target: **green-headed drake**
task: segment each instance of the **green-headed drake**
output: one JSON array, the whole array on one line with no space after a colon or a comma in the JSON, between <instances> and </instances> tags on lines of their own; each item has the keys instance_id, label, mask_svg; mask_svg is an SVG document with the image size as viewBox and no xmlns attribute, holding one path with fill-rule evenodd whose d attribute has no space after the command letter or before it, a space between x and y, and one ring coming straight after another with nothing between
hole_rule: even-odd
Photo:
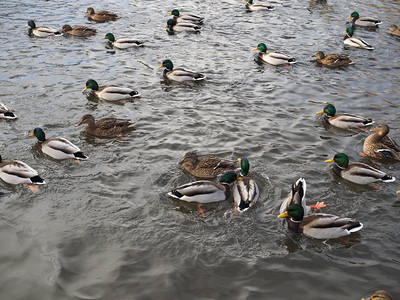
<instances>
[{"instance_id":1,"label":"green-headed drake","mask_svg":"<svg viewBox=\"0 0 400 300\"><path fill-rule=\"evenodd\" d=\"M294 58L278 52L272 52L266 53L267 49L266 45L263 43L261 43L255 48L251 50L259 50L258 56L257 56L260 61L268 63L272 65L285 65L292 64L296 63L296 59Z\"/></svg>"},{"instance_id":2,"label":"green-headed drake","mask_svg":"<svg viewBox=\"0 0 400 300\"><path fill-rule=\"evenodd\" d=\"M163 63L157 68L161 68L163 67L165 68L163 74L164 77L169 80L177 82L197 81L201 81L207 78L202 74L187 70L183 68L174 68L173 64L171 60L168 59L163 61Z\"/></svg>"},{"instance_id":3,"label":"green-headed drake","mask_svg":"<svg viewBox=\"0 0 400 300\"><path fill-rule=\"evenodd\" d=\"M389 159L400 160L400 148L398 144L394 140L388 136L389 130L389 126L385 124L380 124L374 129L369 130L374 133L367 137L364 142L363 147L363 154L369 157L380 159Z\"/></svg>"},{"instance_id":4,"label":"green-headed drake","mask_svg":"<svg viewBox=\"0 0 400 300\"><path fill-rule=\"evenodd\" d=\"M245 6L247 10L252 11L270 11L275 9L274 6L258 3L253 3L253 0L244 0L242 1L247 2Z\"/></svg>"},{"instance_id":5,"label":"green-headed drake","mask_svg":"<svg viewBox=\"0 0 400 300\"><path fill-rule=\"evenodd\" d=\"M61 36L61 33L57 30L53 28L44 26L40 27L36 27L35 21L31 20L25 25L30 27L28 34L37 37L42 37L40 38L46 37L57 36Z\"/></svg>"},{"instance_id":6,"label":"green-headed drake","mask_svg":"<svg viewBox=\"0 0 400 300\"><path fill-rule=\"evenodd\" d=\"M173 9L169 15L169 16L173 16L173 19L178 23L193 23L191 24L199 25L203 23L204 19L203 17L199 17L191 14L185 14L181 15L178 9Z\"/></svg>"},{"instance_id":7,"label":"green-headed drake","mask_svg":"<svg viewBox=\"0 0 400 300\"><path fill-rule=\"evenodd\" d=\"M384 172L376 169L366 164L358 162L353 163L349 164L349 159L347 155L342 153L337 153L334 157L324 162L329 163L334 162L333 168L333 172L338 176L349 181L354 183L363 185L368 184L375 182L395 182L395 177L391 176Z\"/></svg>"},{"instance_id":8,"label":"green-headed drake","mask_svg":"<svg viewBox=\"0 0 400 300\"><path fill-rule=\"evenodd\" d=\"M247 158L239 158L238 161L240 163L241 169L240 174L237 179L233 187L233 194L235 210L242 212L246 211L256 203L259 197L259 189L257 183L248 175L250 166L249 162Z\"/></svg>"},{"instance_id":9,"label":"green-headed drake","mask_svg":"<svg viewBox=\"0 0 400 300\"><path fill-rule=\"evenodd\" d=\"M369 17L360 17L359 13L357 12L353 12L348 18L348 19L353 18L352 23L353 28L354 26L355 25L363 27L376 27L382 23L381 21L375 18Z\"/></svg>"},{"instance_id":10,"label":"green-headed drake","mask_svg":"<svg viewBox=\"0 0 400 300\"><path fill-rule=\"evenodd\" d=\"M173 34L176 32L183 32L183 31L191 33L199 33L201 29L201 26L196 24L190 23L179 23L175 20L173 19L169 19L166 26L167 30L170 33L168 34Z\"/></svg>"},{"instance_id":11,"label":"green-headed drake","mask_svg":"<svg viewBox=\"0 0 400 300\"><path fill-rule=\"evenodd\" d=\"M140 97L140 93L130 88L123 87L115 85L110 85L102 87L99 87L98 83L94 79L89 79L86 83L86 87L81 91L84 92L88 89L90 89L89 95L90 95L96 98L108 101L115 101L128 100L133 98Z\"/></svg>"},{"instance_id":12,"label":"green-headed drake","mask_svg":"<svg viewBox=\"0 0 400 300\"><path fill-rule=\"evenodd\" d=\"M101 39L107 39L112 46L118 49L124 49L141 46L143 45L143 42L140 41L136 39L130 38L123 38L115 39L115 37L112 33L108 33Z\"/></svg>"},{"instance_id":13,"label":"green-headed drake","mask_svg":"<svg viewBox=\"0 0 400 300\"><path fill-rule=\"evenodd\" d=\"M287 221L289 229L296 233L301 233L310 238L326 240L324 239L333 239L347 236L362 229L363 224L350 218L344 218L329 214L319 213L311 214L305 216L303 207L299 204L291 204L283 214L278 215L278 218L287 218Z\"/></svg>"},{"instance_id":14,"label":"green-headed drake","mask_svg":"<svg viewBox=\"0 0 400 300\"><path fill-rule=\"evenodd\" d=\"M352 129L365 127L370 125L374 123L372 119L364 117L346 113L336 114L336 108L332 104L328 104L320 111L315 114L324 114L324 120L331 125L343 129Z\"/></svg>"},{"instance_id":15,"label":"green-headed drake","mask_svg":"<svg viewBox=\"0 0 400 300\"><path fill-rule=\"evenodd\" d=\"M374 48L362 39L361 38L353 37L354 32L354 28L352 27L348 27L345 32L346 34L343 39L343 42L346 48L347 47L360 48L369 50L373 50Z\"/></svg>"}]
</instances>

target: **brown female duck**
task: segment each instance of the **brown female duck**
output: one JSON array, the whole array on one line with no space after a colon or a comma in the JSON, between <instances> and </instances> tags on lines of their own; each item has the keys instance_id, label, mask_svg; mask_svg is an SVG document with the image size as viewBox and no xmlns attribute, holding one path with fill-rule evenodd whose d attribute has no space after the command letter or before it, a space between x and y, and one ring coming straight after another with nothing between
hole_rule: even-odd
<instances>
[{"instance_id":1,"label":"brown female duck","mask_svg":"<svg viewBox=\"0 0 400 300\"><path fill-rule=\"evenodd\" d=\"M66 24L62 27L62 32L71 35L75 36L84 37L92 36L96 35L97 31L96 29L91 28L84 26L76 26L72 28L70 25Z\"/></svg>"},{"instance_id":2,"label":"brown female duck","mask_svg":"<svg viewBox=\"0 0 400 300\"><path fill-rule=\"evenodd\" d=\"M114 21L118 19L119 17L115 13L108 11L102 10L104 11L99 11L96 13L92 7L89 7L86 12L88 15L88 19L93 21L100 22Z\"/></svg>"},{"instance_id":3,"label":"brown female duck","mask_svg":"<svg viewBox=\"0 0 400 300\"><path fill-rule=\"evenodd\" d=\"M375 133L367 137L364 142L362 155L374 158L381 159L389 159L400 160L400 148L397 143L388 136L389 130L389 126L385 124L380 124L374 129L369 130Z\"/></svg>"},{"instance_id":4,"label":"brown female duck","mask_svg":"<svg viewBox=\"0 0 400 300\"><path fill-rule=\"evenodd\" d=\"M387 291L383 290L379 290L375 292L373 292L375 293L371 296L367 298L363 298L360 300L393 300L392 296Z\"/></svg>"},{"instance_id":5,"label":"brown female duck","mask_svg":"<svg viewBox=\"0 0 400 300\"><path fill-rule=\"evenodd\" d=\"M317 57L317 63L321 64L321 65L334 68L337 67L345 67L355 63L348 57L348 56L340 54L329 54L325 55L322 51L317 51L313 56Z\"/></svg>"},{"instance_id":6,"label":"brown female duck","mask_svg":"<svg viewBox=\"0 0 400 300\"><path fill-rule=\"evenodd\" d=\"M129 119L107 118L103 118L96 121L94 117L90 114L87 114L82 117L80 121L76 126L79 126L83 124L87 124L84 129L88 134L99 137L113 137L117 136L122 137L122 133L126 131L131 130L134 126L136 124Z\"/></svg>"},{"instance_id":7,"label":"brown female duck","mask_svg":"<svg viewBox=\"0 0 400 300\"><path fill-rule=\"evenodd\" d=\"M186 153L186 154L178 164L181 165L183 164L185 171L199 179L210 179L214 178L218 175L223 173L229 170L234 170L236 167L236 162L228 160L212 155L199 155L194 151Z\"/></svg>"}]
</instances>

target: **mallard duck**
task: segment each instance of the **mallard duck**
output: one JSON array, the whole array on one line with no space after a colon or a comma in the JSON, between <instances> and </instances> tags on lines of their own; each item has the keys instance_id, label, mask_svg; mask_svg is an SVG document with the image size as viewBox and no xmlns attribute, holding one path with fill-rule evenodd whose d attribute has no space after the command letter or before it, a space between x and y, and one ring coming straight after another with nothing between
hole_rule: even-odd
<instances>
[{"instance_id":1,"label":"mallard duck","mask_svg":"<svg viewBox=\"0 0 400 300\"><path fill-rule=\"evenodd\" d=\"M310 213L311 209L316 209L316 210L327 206L322 202L318 202L314 205L310 206L307 206L305 198L306 192L306 182L304 178L300 178L291 186L291 191L287 198L284 199L280 207L279 214L283 214L284 212L288 210L289 206L293 204L299 204L303 207L304 213L304 215L308 215Z\"/></svg>"},{"instance_id":2,"label":"mallard duck","mask_svg":"<svg viewBox=\"0 0 400 300\"><path fill-rule=\"evenodd\" d=\"M169 192L167 195L175 199L182 200L187 202L208 203L214 202L223 201L229 198L230 194L230 184L236 180L237 176L234 171L228 171L220 177L218 183L213 182L204 180L192 182L178 187Z\"/></svg>"},{"instance_id":3,"label":"mallard duck","mask_svg":"<svg viewBox=\"0 0 400 300\"><path fill-rule=\"evenodd\" d=\"M217 175L221 174L229 170L235 170L236 166L236 161L227 160L213 155L198 155L195 151L191 151L186 153L185 155L178 164L183 166L186 172L200 179L212 179L217 177Z\"/></svg>"},{"instance_id":4,"label":"mallard duck","mask_svg":"<svg viewBox=\"0 0 400 300\"><path fill-rule=\"evenodd\" d=\"M84 26L76 26L73 28L69 25L67 24L63 25L63 26L61 31L70 35L81 37L87 37L96 35L97 31L96 29L91 28Z\"/></svg>"},{"instance_id":5,"label":"mallard duck","mask_svg":"<svg viewBox=\"0 0 400 300\"><path fill-rule=\"evenodd\" d=\"M375 18L369 17L360 17L358 12L354 12L347 18L353 18L352 23L353 28L354 26L355 25L365 27L376 27L380 24L382 24L383 23L379 20Z\"/></svg>"},{"instance_id":6,"label":"mallard duck","mask_svg":"<svg viewBox=\"0 0 400 300\"><path fill-rule=\"evenodd\" d=\"M70 158L78 160L83 160L88 158L77 146L73 144L68 140L64 138L54 138L46 139L44 131L40 128L35 128L33 132L28 136L35 136L38 140L38 145L42 152L48 155L53 158L61 160L62 159L66 159Z\"/></svg>"},{"instance_id":7,"label":"mallard duck","mask_svg":"<svg viewBox=\"0 0 400 300\"><path fill-rule=\"evenodd\" d=\"M89 7L86 12L88 15L88 19L93 21L100 22L114 21L118 19L119 18L115 13L108 11L102 10L104 11L99 11L96 13L92 7Z\"/></svg>"},{"instance_id":8,"label":"mallard duck","mask_svg":"<svg viewBox=\"0 0 400 300\"><path fill-rule=\"evenodd\" d=\"M120 49L124 49L141 46L143 45L143 42L140 41L135 39L129 38L120 38L116 40L113 34L112 33L108 33L101 39L108 39L111 45L116 48Z\"/></svg>"},{"instance_id":9,"label":"mallard duck","mask_svg":"<svg viewBox=\"0 0 400 300\"><path fill-rule=\"evenodd\" d=\"M177 23L177 21L173 19L169 19L167 22L167 23L166 27L169 33L172 34L175 32L180 32L184 31L194 33L199 33L201 29L201 26L191 23Z\"/></svg>"},{"instance_id":10,"label":"mallard duck","mask_svg":"<svg viewBox=\"0 0 400 300\"><path fill-rule=\"evenodd\" d=\"M274 52L266 53L267 49L266 45L263 43L261 43L255 48L251 50L257 50L261 51L259 52L257 57L263 62L270 63L268 64L275 65L285 65L292 64L296 63L296 59L278 52Z\"/></svg>"},{"instance_id":11,"label":"mallard duck","mask_svg":"<svg viewBox=\"0 0 400 300\"><path fill-rule=\"evenodd\" d=\"M336 114L336 110L334 106L329 104L324 107L324 109L315 114L320 114L324 113L324 120L331 125L340 128L345 129L360 128L368 126L374 123L372 119L359 116L351 114L341 113L343 114Z\"/></svg>"},{"instance_id":12,"label":"mallard duck","mask_svg":"<svg viewBox=\"0 0 400 300\"><path fill-rule=\"evenodd\" d=\"M328 163L335 162L333 166L333 172L338 176L342 178L357 184L368 184L379 181L386 182L395 182L395 177L391 176L384 172L376 169L366 164L357 162L349 164L349 159L347 155L342 153L337 153L334 157L324 162Z\"/></svg>"},{"instance_id":13,"label":"mallard duck","mask_svg":"<svg viewBox=\"0 0 400 300\"><path fill-rule=\"evenodd\" d=\"M157 68L161 68L163 67L165 68L163 74L163 75L166 79L178 82L193 81L198 81L206 79L206 77L202 74L187 70L183 68L175 68L174 70L173 64L171 60L168 59L163 61L162 65L161 65Z\"/></svg>"},{"instance_id":14,"label":"mallard duck","mask_svg":"<svg viewBox=\"0 0 400 300\"><path fill-rule=\"evenodd\" d=\"M333 239L347 236L362 229L363 224L350 218L344 218L329 214L317 213L304 216L304 210L302 206L298 204L293 204L282 214L278 215L278 218L287 218L287 221L289 229L297 233L302 233L308 237L318 239Z\"/></svg>"},{"instance_id":15,"label":"mallard duck","mask_svg":"<svg viewBox=\"0 0 400 300\"><path fill-rule=\"evenodd\" d=\"M379 290L375 292L373 292L375 293L371 296L367 298L363 298L360 300L393 300L392 296L387 291L383 290Z\"/></svg>"},{"instance_id":16,"label":"mallard duck","mask_svg":"<svg viewBox=\"0 0 400 300\"><path fill-rule=\"evenodd\" d=\"M35 21L31 20L25 25L30 27L29 32L29 34L38 37L44 37L57 36L61 36L61 33L57 30L50 27L43 26L41 27L36 27Z\"/></svg>"},{"instance_id":17,"label":"mallard duck","mask_svg":"<svg viewBox=\"0 0 400 300\"><path fill-rule=\"evenodd\" d=\"M88 134L99 137L112 137L117 136L122 137L122 133L133 129L135 123L129 119L107 118L103 118L96 121L94 117L90 114L87 114L82 117L80 121L76 126L79 126L83 124L87 124L84 129Z\"/></svg>"},{"instance_id":18,"label":"mallard duck","mask_svg":"<svg viewBox=\"0 0 400 300\"><path fill-rule=\"evenodd\" d=\"M353 27L348 27L345 32L346 34L343 39L343 41L344 45L349 47L360 48L369 50L373 50L374 48L370 45L360 38L353 37L354 31Z\"/></svg>"},{"instance_id":19,"label":"mallard duck","mask_svg":"<svg viewBox=\"0 0 400 300\"><path fill-rule=\"evenodd\" d=\"M169 15L169 16L173 16L173 19L178 23L190 23L198 25L202 24L204 20L204 18L189 14L180 15L180 14L179 10L175 9L174 10L173 9Z\"/></svg>"},{"instance_id":20,"label":"mallard duck","mask_svg":"<svg viewBox=\"0 0 400 300\"><path fill-rule=\"evenodd\" d=\"M399 36L400 38L400 29L395 25L390 25L390 27L388 29L392 35Z\"/></svg>"},{"instance_id":21,"label":"mallard duck","mask_svg":"<svg viewBox=\"0 0 400 300\"><path fill-rule=\"evenodd\" d=\"M240 175L237 178L233 187L233 194L235 210L242 212L246 211L256 203L259 197L259 189L257 184L252 178L248 176L250 166L249 162L247 158L239 158L238 161L240 163L241 167Z\"/></svg>"},{"instance_id":22,"label":"mallard duck","mask_svg":"<svg viewBox=\"0 0 400 300\"><path fill-rule=\"evenodd\" d=\"M267 5L258 3L253 4L253 0L244 0L242 1L247 2L245 6L249 11L257 11L262 10L266 11L266 10L270 11L275 9L274 6Z\"/></svg>"},{"instance_id":23,"label":"mallard duck","mask_svg":"<svg viewBox=\"0 0 400 300\"><path fill-rule=\"evenodd\" d=\"M16 160L12 161L3 161L0 155L0 178L7 183L15 185L19 184L23 184L29 187L33 191L31 192L36 192L38 189L29 185L34 184L38 185L47 183L38 175L38 172L29 166L25 163L21 161Z\"/></svg>"},{"instance_id":24,"label":"mallard duck","mask_svg":"<svg viewBox=\"0 0 400 300\"><path fill-rule=\"evenodd\" d=\"M325 55L322 51L318 51L313 55L317 58L316 62L320 64L329 67L343 67L348 66L354 64L354 63L348 56L340 54L329 54Z\"/></svg>"},{"instance_id":25,"label":"mallard duck","mask_svg":"<svg viewBox=\"0 0 400 300\"><path fill-rule=\"evenodd\" d=\"M368 156L373 158L382 159L389 159L400 160L400 148L398 144L392 139L388 136L389 130L389 126L385 124L380 124L374 129L369 130L376 133L372 134L365 139L363 146L363 153Z\"/></svg>"},{"instance_id":26,"label":"mallard duck","mask_svg":"<svg viewBox=\"0 0 400 300\"><path fill-rule=\"evenodd\" d=\"M14 113L1 102L0 103L0 118L11 119L16 119L17 117Z\"/></svg>"},{"instance_id":27,"label":"mallard duck","mask_svg":"<svg viewBox=\"0 0 400 300\"><path fill-rule=\"evenodd\" d=\"M110 85L99 88L98 84L95 80L89 79L86 83L86 85L82 92L86 91L87 89L91 89L89 95L103 100L112 101L128 100L133 98L140 97L140 93L132 89L118 86L114 85Z\"/></svg>"}]
</instances>

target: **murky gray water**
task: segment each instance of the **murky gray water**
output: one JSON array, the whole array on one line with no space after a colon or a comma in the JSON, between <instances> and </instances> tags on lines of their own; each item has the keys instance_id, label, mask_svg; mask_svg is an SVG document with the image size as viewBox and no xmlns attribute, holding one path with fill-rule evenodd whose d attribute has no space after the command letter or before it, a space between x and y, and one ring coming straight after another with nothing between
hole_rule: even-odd
<instances>
[{"instance_id":1,"label":"murky gray water","mask_svg":"<svg viewBox=\"0 0 400 300\"><path fill-rule=\"evenodd\" d=\"M306 1L274 1L276 11L247 13L241 1L99 1L51 1L1 1L0 6L0 63L2 67L0 100L14 109L19 118L15 121L0 120L1 155L5 160L19 159L36 168L48 183L35 195L23 186L14 187L0 182L0 299L344 299L358 299L377 289L388 289L396 299L400 297L399 196L394 193L400 188L400 181L375 188L350 185L333 177L329 165L323 162L337 151L346 152L352 160L368 162L400 179L400 164L384 164L359 157L366 132L328 132L315 115L330 100L339 110L369 116L392 127L391 136L399 138L399 101L400 39L389 35L387 29L391 23L400 23L399 1L333 1L313 5ZM203 206L205 217L201 216L196 206L171 200L165 194L170 188L194 180L175 164L190 150L217 154L227 158L248 157L252 165L251 171L261 190L260 203L240 217L224 218L224 213L233 207L231 201ZM275 218L280 199L288 194L290 184L302 176L308 181L308 202L323 201L329 206L322 211L354 218L364 223L363 230L349 238L348 245L340 241L320 242L289 233L284 222ZM42 155L27 134L40 125L49 137L63 136L79 146L91 158L79 164L68 161L55 161ZM86 112L96 117L117 116L130 118L137 122L136 130L126 136L125 140L92 138L74 126ZM101 84L119 84L137 89L143 97L123 105L88 101L81 92L88 78L96 79ZM376 50L344 50L341 44L347 16L355 9L361 14L379 17L384 22L376 32L357 30L355 36L365 38ZM38 26L87 25L98 29L98 35L91 38L29 38L25 24L33 18ZM164 28L168 13L174 8L206 17L203 33L197 35L181 34L169 37ZM165 85L158 67L166 57L181 66L204 73L209 80L196 86ZM295 56L299 62L291 68L262 66L254 62L255 51L250 50L264 41L269 48ZM335 70L318 67L308 58L318 50L347 53L357 62L353 67ZM117 37L132 36L146 41L146 47L124 51L109 51L101 37L112 31ZM83 17L88 6L115 11L122 18L112 23L92 24Z\"/></svg>"}]
</instances>

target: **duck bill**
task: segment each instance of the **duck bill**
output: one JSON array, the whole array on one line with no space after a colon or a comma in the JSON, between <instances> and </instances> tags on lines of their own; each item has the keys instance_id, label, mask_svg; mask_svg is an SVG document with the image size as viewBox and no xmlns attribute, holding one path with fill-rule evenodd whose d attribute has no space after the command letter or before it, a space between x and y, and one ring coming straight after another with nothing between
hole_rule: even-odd
<instances>
[{"instance_id":1,"label":"duck bill","mask_svg":"<svg viewBox=\"0 0 400 300\"><path fill-rule=\"evenodd\" d=\"M352 16L350 16L346 19L348 19L352 18Z\"/></svg>"},{"instance_id":2,"label":"duck bill","mask_svg":"<svg viewBox=\"0 0 400 300\"><path fill-rule=\"evenodd\" d=\"M169 13L168 16L171 16L172 14L173 13Z\"/></svg>"},{"instance_id":3,"label":"duck bill","mask_svg":"<svg viewBox=\"0 0 400 300\"><path fill-rule=\"evenodd\" d=\"M252 51L258 50L258 48L253 48ZM242 0L244 1L246 0Z\"/></svg>"},{"instance_id":4,"label":"duck bill","mask_svg":"<svg viewBox=\"0 0 400 300\"><path fill-rule=\"evenodd\" d=\"M287 211L277 216L277 218L284 218L289 217L289 215Z\"/></svg>"},{"instance_id":5,"label":"duck bill","mask_svg":"<svg viewBox=\"0 0 400 300\"><path fill-rule=\"evenodd\" d=\"M34 133L31 133L27 136L34 136Z\"/></svg>"},{"instance_id":6,"label":"duck bill","mask_svg":"<svg viewBox=\"0 0 400 300\"><path fill-rule=\"evenodd\" d=\"M395 193L400 194L400 190L399 190Z\"/></svg>"},{"instance_id":7,"label":"duck bill","mask_svg":"<svg viewBox=\"0 0 400 300\"><path fill-rule=\"evenodd\" d=\"M374 128L376 129L371 129L368 131L372 132L376 132L379 131L378 127Z\"/></svg>"},{"instance_id":8,"label":"duck bill","mask_svg":"<svg viewBox=\"0 0 400 300\"><path fill-rule=\"evenodd\" d=\"M82 91L83 92L87 90L89 88L85 87Z\"/></svg>"},{"instance_id":9,"label":"duck bill","mask_svg":"<svg viewBox=\"0 0 400 300\"><path fill-rule=\"evenodd\" d=\"M326 163L330 163L334 162L334 158L332 158L328 160L323 161Z\"/></svg>"},{"instance_id":10,"label":"duck bill","mask_svg":"<svg viewBox=\"0 0 400 300\"><path fill-rule=\"evenodd\" d=\"M156 69L159 69L163 67L163 65L161 65Z\"/></svg>"},{"instance_id":11,"label":"duck bill","mask_svg":"<svg viewBox=\"0 0 400 300\"><path fill-rule=\"evenodd\" d=\"M239 158L237 160L240 164L242 160L243 159Z\"/></svg>"},{"instance_id":12,"label":"duck bill","mask_svg":"<svg viewBox=\"0 0 400 300\"><path fill-rule=\"evenodd\" d=\"M83 124L83 120L81 120L78 124L74 125L77 127L81 126Z\"/></svg>"},{"instance_id":13,"label":"duck bill","mask_svg":"<svg viewBox=\"0 0 400 300\"><path fill-rule=\"evenodd\" d=\"M106 37L102 37L101 39L104 40L102 39L106 39Z\"/></svg>"},{"instance_id":14,"label":"duck bill","mask_svg":"<svg viewBox=\"0 0 400 300\"><path fill-rule=\"evenodd\" d=\"M316 113L317 114L323 114L324 112L324 110L322 110Z\"/></svg>"}]
</instances>

